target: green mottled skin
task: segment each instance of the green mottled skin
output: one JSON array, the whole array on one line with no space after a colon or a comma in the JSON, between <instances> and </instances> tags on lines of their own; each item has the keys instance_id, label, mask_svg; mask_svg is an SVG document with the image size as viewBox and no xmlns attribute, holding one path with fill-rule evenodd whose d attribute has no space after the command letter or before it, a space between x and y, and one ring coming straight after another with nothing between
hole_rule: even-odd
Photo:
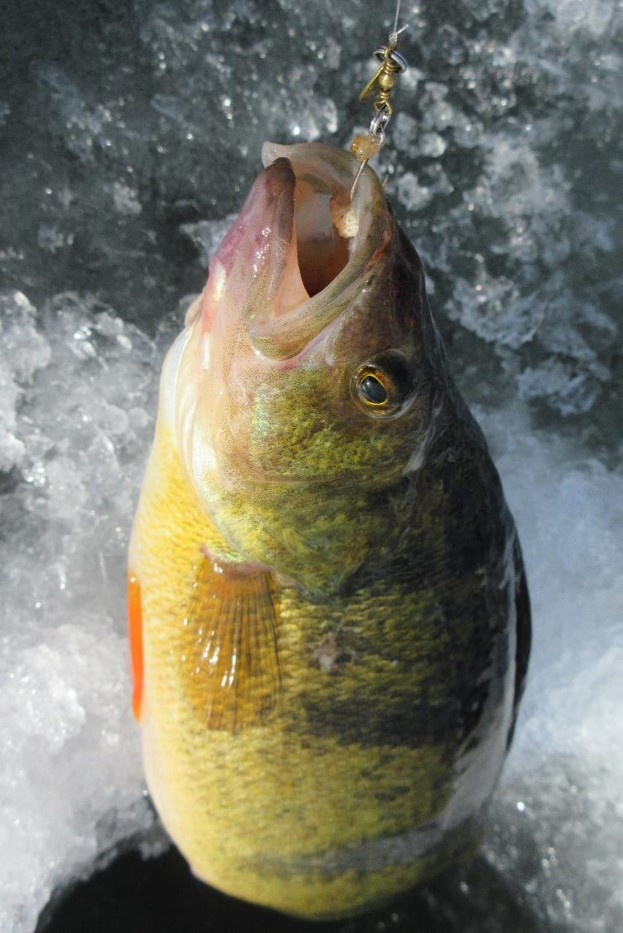
<instances>
[{"instance_id":1,"label":"green mottled skin","mask_svg":"<svg viewBox=\"0 0 623 933\"><path fill-rule=\"evenodd\" d=\"M193 481L178 454L174 434L160 426L134 530L131 561L144 590L145 685L144 744L148 781L165 823L198 874L232 894L302 916L324 918L357 912L401 892L472 852L479 842L478 822L502 766L524 680L529 647L529 611L521 557L514 526L484 440L448 374L445 355L428 309L419 259L388 213L384 245L361 273L358 297L293 361L248 354L244 364L245 405L231 407L212 439L218 462ZM242 561L269 573L273 582L281 681L274 707L238 732L205 728L200 681L188 674L198 621L188 617L190 595L206 546L218 559ZM353 371L361 364L392 348L405 354L415 391L413 401L395 417L373 419L353 400ZM241 380L237 351L228 362L223 384Z\"/></svg>"}]
</instances>

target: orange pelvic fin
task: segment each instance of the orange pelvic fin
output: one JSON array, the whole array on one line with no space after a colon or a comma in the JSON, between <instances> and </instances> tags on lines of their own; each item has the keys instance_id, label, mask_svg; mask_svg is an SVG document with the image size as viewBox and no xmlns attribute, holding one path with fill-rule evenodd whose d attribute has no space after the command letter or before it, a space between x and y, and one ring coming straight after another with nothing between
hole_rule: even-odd
<instances>
[{"instance_id":1,"label":"orange pelvic fin","mask_svg":"<svg viewBox=\"0 0 623 933\"><path fill-rule=\"evenodd\" d=\"M140 584L135 574L131 570L128 575L127 592L128 615L132 682L133 686L132 701L133 712L136 719L140 721L141 713L143 682L142 618L141 593Z\"/></svg>"},{"instance_id":2,"label":"orange pelvic fin","mask_svg":"<svg viewBox=\"0 0 623 933\"><path fill-rule=\"evenodd\" d=\"M206 552L200 565L187 609L185 623L188 627L189 640L184 662L186 669L184 679L197 716L210 729L236 732L261 722L275 706L280 692L280 676L277 641L277 616L271 575L262 569L245 564L217 560Z\"/></svg>"}]
</instances>

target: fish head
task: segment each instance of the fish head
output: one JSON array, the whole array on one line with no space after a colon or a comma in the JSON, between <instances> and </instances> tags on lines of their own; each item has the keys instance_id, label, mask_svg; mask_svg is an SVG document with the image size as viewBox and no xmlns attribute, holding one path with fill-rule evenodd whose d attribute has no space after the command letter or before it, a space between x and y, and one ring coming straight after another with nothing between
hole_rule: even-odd
<instances>
[{"instance_id":1,"label":"fish head","mask_svg":"<svg viewBox=\"0 0 623 933\"><path fill-rule=\"evenodd\" d=\"M255 182L241 213L214 256L204 294L191 320L175 379L177 433L182 459L195 490L235 551L274 564L278 548L258 543L262 536L268 541L288 540L292 552L299 538L320 552L322 543L339 545L340 534L326 532L315 536L312 529L340 507L343 516L382 500L383 490L395 489L407 472L422 464L430 435L443 360L440 343L427 306L422 267L416 252L395 222L379 180L371 168L364 169L351 199L350 193L359 165L351 154L321 144L264 145L264 169ZM354 533L361 545L349 565L359 563L374 542L345 523L345 534Z\"/></svg>"}]
</instances>

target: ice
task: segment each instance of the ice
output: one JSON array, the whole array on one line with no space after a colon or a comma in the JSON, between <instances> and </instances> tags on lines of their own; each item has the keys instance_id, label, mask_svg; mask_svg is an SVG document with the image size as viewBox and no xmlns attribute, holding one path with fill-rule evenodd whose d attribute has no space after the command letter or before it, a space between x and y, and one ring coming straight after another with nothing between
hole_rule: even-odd
<instances>
[{"instance_id":1,"label":"ice","mask_svg":"<svg viewBox=\"0 0 623 933\"><path fill-rule=\"evenodd\" d=\"M370 53L385 40L394 12L366 3L235 0L134 0L126 5L46 3L36 17L14 4L3 18L5 56L0 114L3 223L0 243L0 574L3 612L0 633L0 845L0 929L30 932L49 897L130 845L156 852L164 837L144 792L136 726L131 719L124 609L125 549L151 434L161 358L204 280L206 265L246 195L265 138L290 142L319 139L346 146L371 113L355 99L375 67ZM530 678L513 748L487 829L484 854L515 900L535 915L538 928L603 933L623 929L623 753L620 740L623 619L621 436L621 224L623 27L617 0L474 0L449 4L403 3L403 50L411 67L400 80L386 144L377 163L397 214L424 256L436 313L456 376L491 440L526 553L535 620L535 641ZM492 910L489 933L501 933Z\"/></svg>"},{"instance_id":2,"label":"ice","mask_svg":"<svg viewBox=\"0 0 623 933\"><path fill-rule=\"evenodd\" d=\"M14 466L18 466L23 459L25 451L24 444L16 434L18 403L36 371L47 364L50 352L48 344L35 328L34 308L22 292L0 295L0 471L8 473Z\"/></svg>"},{"instance_id":3,"label":"ice","mask_svg":"<svg viewBox=\"0 0 623 933\"><path fill-rule=\"evenodd\" d=\"M419 185L416 176L412 173L404 173L398 181L397 184L398 197L406 209L413 211L421 210L432 200L433 195L428 187Z\"/></svg>"},{"instance_id":4,"label":"ice","mask_svg":"<svg viewBox=\"0 0 623 933\"><path fill-rule=\"evenodd\" d=\"M559 360L547 360L538 366L525 368L517 377L518 397L527 400L544 398L564 416L574 415L590 412L600 392L600 384L589 376L587 372L578 372L576 367L571 363Z\"/></svg>"},{"instance_id":5,"label":"ice","mask_svg":"<svg viewBox=\"0 0 623 933\"><path fill-rule=\"evenodd\" d=\"M498 458L509 500L518 518L529 570L535 619L547 620L536 628L530 681L515 742L498 797L486 849L489 858L516 888L519 896L540 902L543 921L581 931L615 931L623 925L623 860L622 855L623 815L620 800L623 759L620 737L623 685L620 672L623 661L623 574L619 557L623 530L623 477L606 469L601 462L580 456L571 445L550 437L535 437L515 424L516 445L508 449L508 413L497 413L482 417L490 437L507 448Z\"/></svg>"},{"instance_id":6,"label":"ice","mask_svg":"<svg viewBox=\"0 0 623 933\"><path fill-rule=\"evenodd\" d=\"M127 705L128 669L122 605L125 543L144 452L149 439L158 354L151 341L88 295L64 294L47 303L40 314L20 292L3 296L3 375L15 384L12 428L20 449L12 464L16 486L3 496L0 562L4 597L0 657L0 722L2 810L2 843L12 855L2 862L0 923L2 929L30 930L57 882L83 873L105 856L113 841L151 830L154 817L144 797L137 744ZM115 814L114 834L102 831L100 826L110 812ZM4 457L14 449L5 440L1 447Z\"/></svg>"},{"instance_id":7,"label":"ice","mask_svg":"<svg viewBox=\"0 0 623 933\"><path fill-rule=\"evenodd\" d=\"M531 13L533 8L540 12L546 7L554 18L559 29L565 33L583 31L590 33L592 38L598 39L611 29L616 18L617 8L606 0L597 0L589 5L580 0L567 0L563 3L528 0L526 7Z\"/></svg>"},{"instance_id":8,"label":"ice","mask_svg":"<svg viewBox=\"0 0 623 933\"><path fill-rule=\"evenodd\" d=\"M138 198L138 192L127 184L120 182L114 182L112 186L112 196L115 209L121 213L129 214L133 215L140 214L142 208Z\"/></svg>"}]
</instances>

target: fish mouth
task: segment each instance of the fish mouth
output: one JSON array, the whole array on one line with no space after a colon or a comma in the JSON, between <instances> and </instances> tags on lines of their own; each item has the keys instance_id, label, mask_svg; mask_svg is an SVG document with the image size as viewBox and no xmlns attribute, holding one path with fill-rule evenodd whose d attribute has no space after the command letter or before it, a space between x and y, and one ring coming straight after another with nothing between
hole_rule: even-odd
<instances>
[{"instance_id":1,"label":"fish mouth","mask_svg":"<svg viewBox=\"0 0 623 933\"><path fill-rule=\"evenodd\" d=\"M289 359L301 353L355 298L371 261L388 237L389 214L381 184L373 171L366 166L351 197L351 190L360 165L350 153L320 144L280 145L266 142L261 153L265 167L254 183L239 217L221 245L214 259L214 280L229 283L220 289L228 292L226 307L235 307L238 319L243 323L254 350L269 358Z\"/></svg>"}]
</instances>

